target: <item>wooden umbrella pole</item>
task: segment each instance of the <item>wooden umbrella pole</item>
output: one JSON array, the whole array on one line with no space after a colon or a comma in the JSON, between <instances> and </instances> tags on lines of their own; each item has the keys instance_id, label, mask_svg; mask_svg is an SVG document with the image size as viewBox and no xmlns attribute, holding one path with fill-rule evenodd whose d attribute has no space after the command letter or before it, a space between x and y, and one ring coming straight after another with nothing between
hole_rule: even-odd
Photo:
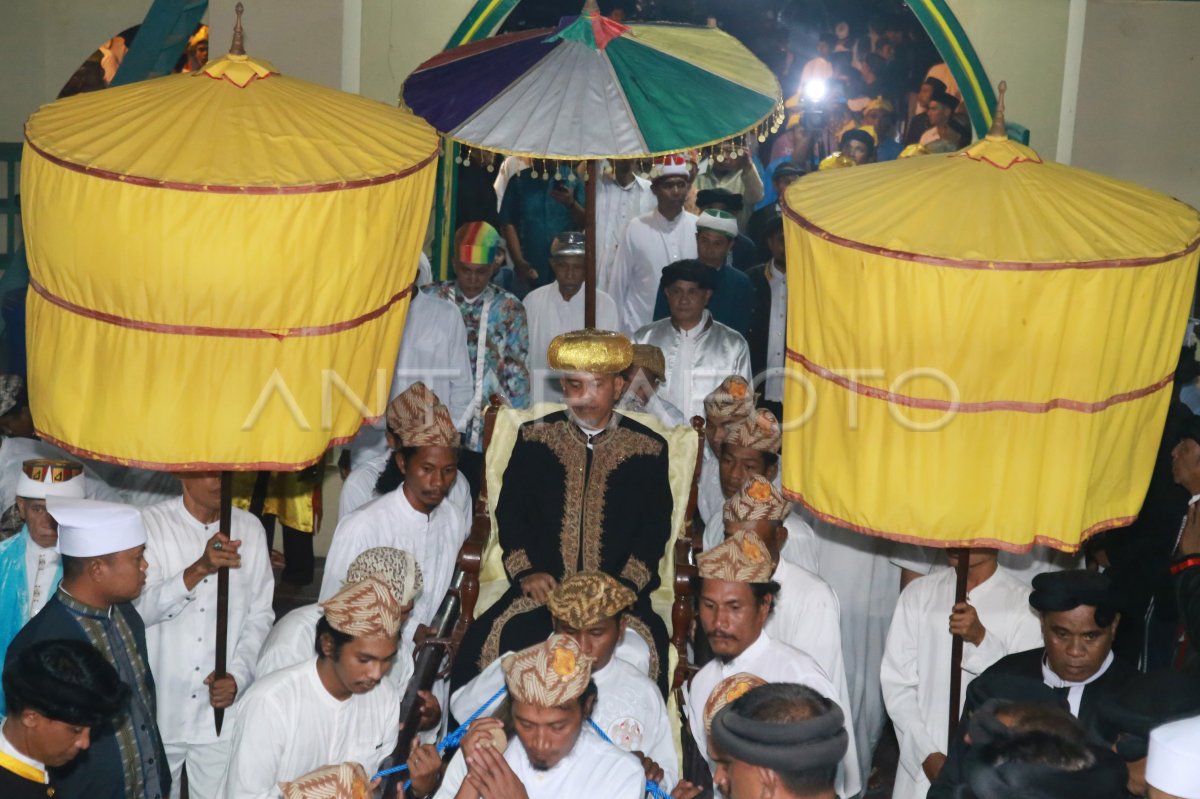
<instances>
[{"instance_id":1,"label":"wooden umbrella pole","mask_svg":"<svg viewBox=\"0 0 1200 799\"><path fill-rule=\"evenodd\" d=\"M229 573L228 567L221 567L217 573L216 645L215 650L214 680L226 677L227 657ZM221 501L219 525L220 532L232 540L231 527L233 488L233 472L224 470L221 474ZM221 732L224 718L224 709L214 708L215 729L219 737Z\"/></svg>"},{"instance_id":2,"label":"wooden umbrella pole","mask_svg":"<svg viewBox=\"0 0 1200 799\"><path fill-rule=\"evenodd\" d=\"M957 733L960 711L961 677L961 667L963 652L963 638L954 634L952 642L950 681L949 728L948 745L952 746ZM966 601L970 548L958 549L958 560L956 568L956 578L955 605Z\"/></svg>"},{"instance_id":3,"label":"wooden umbrella pole","mask_svg":"<svg viewBox=\"0 0 1200 799\"><path fill-rule=\"evenodd\" d=\"M596 267L597 250L596 233L596 201L597 183L599 179L598 168L599 162L593 159L586 162L586 200L585 254L585 328L594 328L596 323L596 286L597 282Z\"/></svg>"}]
</instances>

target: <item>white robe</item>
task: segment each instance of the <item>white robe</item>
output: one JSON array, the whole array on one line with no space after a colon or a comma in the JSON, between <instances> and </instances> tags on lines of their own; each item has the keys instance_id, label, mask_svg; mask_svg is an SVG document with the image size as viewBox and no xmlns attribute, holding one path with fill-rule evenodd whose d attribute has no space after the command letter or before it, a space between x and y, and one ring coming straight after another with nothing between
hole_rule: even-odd
<instances>
[{"instance_id":1,"label":"white robe","mask_svg":"<svg viewBox=\"0 0 1200 799\"><path fill-rule=\"evenodd\" d=\"M636 175L627 186L621 186L616 182L609 169L605 169L597 186L596 197L596 269L598 289L611 294L612 275L619 246L630 220L653 211L657 203L648 180Z\"/></svg>"},{"instance_id":2,"label":"white robe","mask_svg":"<svg viewBox=\"0 0 1200 799\"><path fill-rule=\"evenodd\" d=\"M893 799L924 799L931 785L921 766L929 754L947 752L951 641L948 625L956 588L956 571L946 566L910 583L900 595L888 636L881 671L881 681L886 707L896 729L900 750ZM987 633L979 646L964 641L960 708L970 681L1005 655L1038 647L1042 642L1039 620L1028 605L1029 588L1002 568L968 594L968 601L976 610Z\"/></svg>"},{"instance_id":3,"label":"white robe","mask_svg":"<svg viewBox=\"0 0 1200 799\"><path fill-rule=\"evenodd\" d=\"M789 536L781 552L782 559L816 576L819 571L818 542L810 525L800 516L793 512L783 522ZM720 544L725 538L724 511L722 507L706 521L702 541L703 550L707 551Z\"/></svg>"},{"instance_id":4,"label":"white robe","mask_svg":"<svg viewBox=\"0 0 1200 799\"><path fill-rule=\"evenodd\" d=\"M660 392L687 417L704 414L704 399L730 375L742 376L749 383L753 379L747 342L740 333L712 318L711 313L705 310L700 323L687 332L675 327L670 317L642 326L632 337L633 343L654 345L662 349L667 374Z\"/></svg>"},{"instance_id":5,"label":"white robe","mask_svg":"<svg viewBox=\"0 0 1200 799\"><path fill-rule=\"evenodd\" d=\"M340 590L349 566L358 555L370 548L383 546L401 549L413 554L422 570L424 587L415 600L414 609L402 632L403 640L412 640L418 624L430 624L451 582L458 552L470 529L470 515L448 497L428 515L414 509L400 487L374 500L342 519L335 530L327 558L319 596L320 601L325 601ZM462 485L468 496L465 477L457 480L451 494Z\"/></svg>"},{"instance_id":6,"label":"white robe","mask_svg":"<svg viewBox=\"0 0 1200 799\"><path fill-rule=\"evenodd\" d=\"M683 210L673 221L667 219L656 209L630 221L618 248L609 284L609 292L618 305L622 329L627 333L633 333L652 321L662 269L675 261L697 257L695 215Z\"/></svg>"},{"instance_id":7,"label":"white robe","mask_svg":"<svg viewBox=\"0 0 1200 799\"><path fill-rule=\"evenodd\" d=\"M890 562L891 542L847 530L805 515L817 537L818 575L830 585L839 599L843 650L846 667L850 709L853 715L855 739L862 769L860 782L865 783L875 747L881 735L886 718L879 678L879 671L886 636L899 591L900 569Z\"/></svg>"},{"instance_id":8,"label":"white robe","mask_svg":"<svg viewBox=\"0 0 1200 799\"><path fill-rule=\"evenodd\" d=\"M550 343L558 335L583 328L585 319L585 302L586 284L568 301L563 298L556 282L532 290L523 300L529 328L529 350L528 363L534 402L546 401L561 402L563 397L558 373L551 374L547 355ZM616 303L606 292L597 290L596 295L596 309L595 328L606 330L618 330L619 323Z\"/></svg>"},{"instance_id":9,"label":"white robe","mask_svg":"<svg viewBox=\"0 0 1200 799\"><path fill-rule=\"evenodd\" d=\"M323 615L321 607L315 603L297 608L284 615L271 629L262 647L256 666L256 676L260 679L270 674L310 660L315 656L316 624ZM413 642L402 639L393 665L386 676L402 693L413 673Z\"/></svg>"},{"instance_id":10,"label":"white robe","mask_svg":"<svg viewBox=\"0 0 1200 799\"><path fill-rule=\"evenodd\" d=\"M374 774L394 747L399 728L400 692L386 679L369 692L340 701L326 691L318 676L315 656L308 661L270 675L257 682L242 700L242 710L232 728L233 746L222 790L225 799L256 799L282 796L278 783L298 778L321 766L346 762L361 763L368 775Z\"/></svg>"},{"instance_id":11,"label":"white robe","mask_svg":"<svg viewBox=\"0 0 1200 799\"><path fill-rule=\"evenodd\" d=\"M1081 553L1065 553L1037 543L1029 552L1017 553L1002 551L998 553L998 565L1031 589L1033 577L1042 573L1083 568L1085 556ZM903 568L925 575L946 564L944 550L938 548L915 545L898 545L897 554L892 557L892 562Z\"/></svg>"},{"instance_id":12,"label":"white robe","mask_svg":"<svg viewBox=\"0 0 1200 799\"><path fill-rule=\"evenodd\" d=\"M459 432L465 431L470 423L474 390L473 365L468 356L467 333L460 310L452 302L418 290L410 303L390 385L388 400L393 399L417 381L424 382L448 409ZM363 426L351 444L351 468L356 469L364 462L387 452L385 410L377 421ZM378 397L359 397L368 408L379 408Z\"/></svg>"},{"instance_id":13,"label":"white robe","mask_svg":"<svg viewBox=\"0 0 1200 799\"><path fill-rule=\"evenodd\" d=\"M343 483L339 498L338 523L348 515L379 496L375 489L376 483L386 468L388 460L394 455L390 452L386 451L353 467ZM455 488L459 487L457 480Z\"/></svg>"},{"instance_id":14,"label":"white robe","mask_svg":"<svg viewBox=\"0 0 1200 799\"><path fill-rule=\"evenodd\" d=\"M185 586L182 572L202 556L207 542L219 529L219 523L202 524L186 510L181 497L147 507L142 513L147 535L145 557L147 561L146 586L134 604L145 623L149 667L154 676L157 699L157 722L164 743L200 745L217 741L205 678L213 670L216 641L217 576L204 577L190 592ZM275 618L272 606L274 583L263 527L254 516L235 507L232 516L232 538L240 541L241 568L229 570L228 628L229 632L227 669L238 685L238 700L226 711L223 740L228 740L232 718L236 716L255 677L255 667L262 645Z\"/></svg>"},{"instance_id":15,"label":"white robe","mask_svg":"<svg viewBox=\"0 0 1200 799\"><path fill-rule=\"evenodd\" d=\"M707 755L707 737L703 722L703 708L713 690L721 680L742 672L749 673L769 682L801 683L837 703L845 715L845 727L850 734L853 729L852 716L844 697L815 660L809 655L771 637L766 631L737 657L727 663L715 658L705 665L693 678L685 700L686 713L693 738L712 769L713 765ZM858 754L855 746L850 745L839 766L837 786L839 796L851 797L857 794L862 786Z\"/></svg>"},{"instance_id":16,"label":"white robe","mask_svg":"<svg viewBox=\"0 0 1200 799\"><path fill-rule=\"evenodd\" d=\"M660 787L669 792L678 780L678 755L675 750L666 706L657 687L644 672L613 656L605 667L591 674L597 688L597 700L591 717L610 740L626 752L639 751L659 764L665 773ZM476 677L453 693L449 707L456 718L462 723L505 685L500 656ZM484 716L491 716L503 700L503 695L490 705Z\"/></svg>"},{"instance_id":17,"label":"white robe","mask_svg":"<svg viewBox=\"0 0 1200 799\"><path fill-rule=\"evenodd\" d=\"M503 757L525 788L528 799L573 799L585 797L603 797L607 799L643 799L645 786L644 769L635 757L604 741L585 722L573 750L551 769L543 771L534 769L518 737L512 736ZM454 799L468 772L461 748L453 757L445 772L441 786L435 795L436 799Z\"/></svg>"},{"instance_id":18,"label":"white robe","mask_svg":"<svg viewBox=\"0 0 1200 799\"><path fill-rule=\"evenodd\" d=\"M771 639L787 644L811 656L821 667L836 689L839 697L849 697L841 638L839 602L832 589L813 572L781 559L772 577L782 587L775 607L764 629Z\"/></svg>"}]
</instances>

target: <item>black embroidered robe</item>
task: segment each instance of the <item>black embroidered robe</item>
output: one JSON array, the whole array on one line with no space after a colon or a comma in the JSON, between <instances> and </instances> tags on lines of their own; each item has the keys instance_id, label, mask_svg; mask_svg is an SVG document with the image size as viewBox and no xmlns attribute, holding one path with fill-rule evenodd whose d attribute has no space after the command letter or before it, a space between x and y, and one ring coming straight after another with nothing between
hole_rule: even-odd
<instances>
[{"instance_id":1,"label":"black embroidered robe","mask_svg":"<svg viewBox=\"0 0 1200 799\"><path fill-rule=\"evenodd\" d=\"M627 623L651 645L651 677L665 686L667 634L665 623L650 609L649 594L659 585L658 568L671 534L672 497L669 484L667 443L660 435L630 419L615 413L609 426L591 439L561 411L522 425L506 470L496 512L499 541L510 586L507 592L472 625L459 652L452 675L452 688L462 685L503 652L519 650L541 641L553 630L549 610L522 594L520 580L543 571L560 581L580 570L601 570L629 585L639 597Z\"/></svg>"}]
</instances>

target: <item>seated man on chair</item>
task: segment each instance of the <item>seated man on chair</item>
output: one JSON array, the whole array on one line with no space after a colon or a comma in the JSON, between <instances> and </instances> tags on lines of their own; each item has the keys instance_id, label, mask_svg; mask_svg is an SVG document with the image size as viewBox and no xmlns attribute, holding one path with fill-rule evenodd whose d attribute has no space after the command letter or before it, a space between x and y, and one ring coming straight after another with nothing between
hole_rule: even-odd
<instances>
[{"instance_id":1,"label":"seated man on chair","mask_svg":"<svg viewBox=\"0 0 1200 799\"><path fill-rule=\"evenodd\" d=\"M554 623L545 602L558 583L578 571L601 571L619 580L637 594L626 624L646 640L660 665L655 676L665 695L668 634L664 623L650 607L650 593L659 585L658 567L671 533L672 496L668 476L668 444L662 436L613 410L626 386L622 373L632 362L632 347L626 336L608 331L582 330L555 337L549 352L550 367L565 374L561 379L568 408L522 424L504 474L495 514L509 589L468 629L451 674L452 690L464 685L504 651L517 651L545 640Z\"/></svg>"}]
</instances>

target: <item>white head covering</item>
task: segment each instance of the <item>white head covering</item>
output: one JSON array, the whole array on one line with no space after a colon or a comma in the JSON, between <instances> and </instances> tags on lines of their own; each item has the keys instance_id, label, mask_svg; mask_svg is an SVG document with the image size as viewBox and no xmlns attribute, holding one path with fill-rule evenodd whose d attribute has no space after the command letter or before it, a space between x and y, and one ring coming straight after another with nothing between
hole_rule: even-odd
<instances>
[{"instance_id":1,"label":"white head covering","mask_svg":"<svg viewBox=\"0 0 1200 799\"><path fill-rule=\"evenodd\" d=\"M58 523L58 549L62 555L76 557L96 557L131 549L145 544L147 539L141 514L137 508L131 505L65 497L51 496L47 498L47 510Z\"/></svg>"},{"instance_id":2,"label":"white head covering","mask_svg":"<svg viewBox=\"0 0 1200 799\"><path fill-rule=\"evenodd\" d=\"M1200 799L1200 715L1165 724L1153 729L1150 735L1149 748L1145 777L1147 783L1160 791L1185 799Z\"/></svg>"},{"instance_id":3,"label":"white head covering","mask_svg":"<svg viewBox=\"0 0 1200 799\"><path fill-rule=\"evenodd\" d=\"M44 499L49 496L80 498L85 497L85 480L81 465L73 462L38 459L23 462L16 490L16 496L27 499Z\"/></svg>"},{"instance_id":4,"label":"white head covering","mask_svg":"<svg viewBox=\"0 0 1200 799\"><path fill-rule=\"evenodd\" d=\"M696 223L697 228L711 230L722 234L730 238L736 238L739 232L737 218L728 212L714 209L705 209L698 217Z\"/></svg>"}]
</instances>

